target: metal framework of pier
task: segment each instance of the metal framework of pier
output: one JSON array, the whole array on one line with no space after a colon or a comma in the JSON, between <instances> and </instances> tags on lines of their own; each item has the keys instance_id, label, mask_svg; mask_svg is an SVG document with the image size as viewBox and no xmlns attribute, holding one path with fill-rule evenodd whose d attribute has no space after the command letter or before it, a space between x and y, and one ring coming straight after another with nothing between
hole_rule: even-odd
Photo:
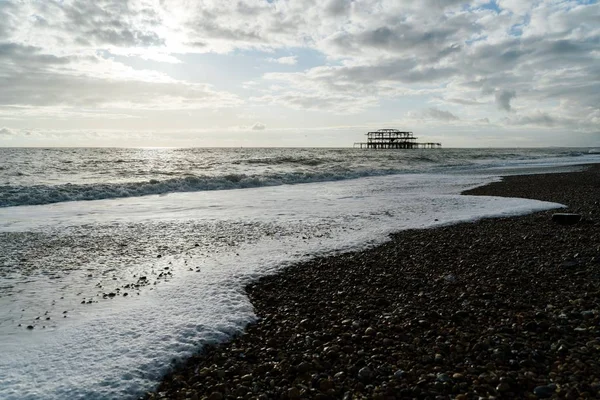
<instances>
[{"instance_id":1,"label":"metal framework of pier","mask_svg":"<svg viewBox=\"0 0 600 400\"><path fill-rule=\"evenodd\" d=\"M415 141L419 138L414 137L413 132L405 132L394 129L379 129L379 130L367 133L367 142L358 142L354 143L354 148L381 149L434 149L442 147L441 143L425 142L425 143Z\"/></svg>"}]
</instances>

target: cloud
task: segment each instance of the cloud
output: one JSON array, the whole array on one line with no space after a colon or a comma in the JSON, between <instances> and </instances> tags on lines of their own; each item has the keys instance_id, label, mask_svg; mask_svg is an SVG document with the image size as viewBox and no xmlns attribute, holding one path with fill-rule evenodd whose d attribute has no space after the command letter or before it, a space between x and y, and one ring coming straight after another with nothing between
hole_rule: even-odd
<instances>
[{"instance_id":1,"label":"cloud","mask_svg":"<svg viewBox=\"0 0 600 400\"><path fill-rule=\"evenodd\" d=\"M9 42L1 43L0 41L0 60L2 63L4 68L17 67L25 68L31 70L36 67L45 66L65 65L73 61L73 58L64 56L59 56L51 54L44 54L42 48Z\"/></svg>"},{"instance_id":2,"label":"cloud","mask_svg":"<svg viewBox=\"0 0 600 400\"><path fill-rule=\"evenodd\" d=\"M335 17L346 16L350 12L351 8L351 0L330 0L325 3L324 11L327 16Z\"/></svg>"},{"instance_id":3,"label":"cloud","mask_svg":"<svg viewBox=\"0 0 600 400\"><path fill-rule=\"evenodd\" d=\"M471 106L476 105L482 105L486 103L484 102L471 99L458 98L450 97L438 97L443 101L449 103L453 103L463 105L467 105Z\"/></svg>"},{"instance_id":4,"label":"cloud","mask_svg":"<svg viewBox=\"0 0 600 400\"><path fill-rule=\"evenodd\" d=\"M257 102L277 106L285 106L293 109L317 111L326 113L331 112L339 114L351 114L358 113L366 109L374 106L378 104L378 99L374 96L362 96L346 95L342 93L330 93L326 91L314 91L314 92L299 90L284 90L273 94L250 98L250 102Z\"/></svg>"},{"instance_id":5,"label":"cloud","mask_svg":"<svg viewBox=\"0 0 600 400\"><path fill-rule=\"evenodd\" d=\"M287 65L293 65L297 64L297 56L288 56L286 57L282 57L274 59L275 58L269 58L268 61L271 62Z\"/></svg>"},{"instance_id":6,"label":"cloud","mask_svg":"<svg viewBox=\"0 0 600 400\"><path fill-rule=\"evenodd\" d=\"M514 14L521 15L525 14L531 10L535 3L535 0L497 0L497 3L500 8L507 10Z\"/></svg>"},{"instance_id":7,"label":"cloud","mask_svg":"<svg viewBox=\"0 0 600 400\"><path fill-rule=\"evenodd\" d=\"M63 74L57 74L47 71L38 71L32 74L16 72L6 77L0 78L0 86L5 88L0 94L0 106L47 107L59 106L82 107L101 107L123 109L191 109L224 107L241 104L241 100L235 95L215 91L209 85L188 83L174 80L163 82L158 82L139 80L103 79L90 76L71 76Z\"/></svg>"},{"instance_id":8,"label":"cloud","mask_svg":"<svg viewBox=\"0 0 600 400\"><path fill-rule=\"evenodd\" d=\"M11 136L15 135L15 133L12 129L4 127L3 127L1 128L0 129L0 137L5 136Z\"/></svg>"},{"instance_id":9,"label":"cloud","mask_svg":"<svg viewBox=\"0 0 600 400\"><path fill-rule=\"evenodd\" d=\"M566 130L569 132L583 132L599 134L600 118L600 113L596 112L592 115L590 119L574 117L563 112L558 107L553 113L542 110L534 110L515 115L505 118L503 122L509 127L517 127L524 126L548 129L557 129Z\"/></svg>"},{"instance_id":10,"label":"cloud","mask_svg":"<svg viewBox=\"0 0 600 400\"><path fill-rule=\"evenodd\" d=\"M0 2L0 21L3 21L0 25L0 40L5 40L9 37L12 32L12 27L16 25L18 21L15 15L19 7L18 3L14 2L2 1L4 2Z\"/></svg>"},{"instance_id":11,"label":"cloud","mask_svg":"<svg viewBox=\"0 0 600 400\"><path fill-rule=\"evenodd\" d=\"M96 55L74 55L62 56L46 53L39 47L13 43L0 43L0 85L3 89L0 93L0 106L41 107L95 107L141 109L190 109L228 107L242 102L237 96L230 93L217 91L207 84L191 83L173 79L166 75L147 70L137 70Z\"/></svg>"},{"instance_id":12,"label":"cloud","mask_svg":"<svg viewBox=\"0 0 600 400\"><path fill-rule=\"evenodd\" d=\"M448 111L441 110L437 108L433 107L417 112L413 111L408 113L408 117L411 118L421 120L432 120L444 122L449 122L458 121L459 119L457 116Z\"/></svg>"},{"instance_id":13,"label":"cloud","mask_svg":"<svg viewBox=\"0 0 600 400\"><path fill-rule=\"evenodd\" d=\"M136 55L142 58L174 63L180 61L165 50L151 50L165 45L164 33L165 13L155 0L133 0L125 1L103 0L89 2L48 0L43 2L31 1L5 1L0 3L0 17L4 17L0 30L0 98L0 107L36 108L43 114L42 108L51 109L58 107L89 107L109 109L194 109L228 107L241 104L242 100L234 94L216 90L209 84L188 82L174 79L164 73L129 67L113 59L113 54Z\"/></svg>"},{"instance_id":14,"label":"cloud","mask_svg":"<svg viewBox=\"0 0 600 400\"><path fill-rule=\"evenodd\" d=\"M597 22L600 3L574 0L554 1L497 0L492 8L487 0L406 0L402 1L348 0L305 1L301 0L220 2L212 0L102 0L85 2L72 0L0 0L0 116L17 107L37 111L66 107L86 107L108 109L160 110L235 107L248 102L337 114L355 114L397 99L404 104L418 98L418 110L429 101L456 109L456 114L435 108L419 112L420 118L457 123L487 119L509 127L527 124L559 129L565 121L576 121L579 128L591 130L600 117L600 26ZM267 51L271 54L290 54L301 48L319 55L325 62L312 68L247 77L257 82L251 95L220 90L206 82L186 81L152 69L152 62L125 65L122 56L178 64L177 69L194 68L185 61L188 53L228 53L252 50ZM270 59L274 64L297 65L297 55Z\"/></svg>"},{"instance_id":15,"label":"cloud","mask_svg":"<svg viewBox=\"0 0 600 400\"><path fill-rule=\"evenodd\" d=\"M258 122L253 125L252 124L251 130L260 131L264 130L266 129L266 125L262 123Z\"/></svg>"},{"instance_id":16,"label":"cloud","mask_svg":"<svg viewBox=\"0 0 600 400\"><path fill-rule=\"evenodd\" d=\"M527 125L531 125L543 127L552 127L556 125L558 121L554 118L548 114L544 112L535 112L537 113L526 115L519 115L513 118L508 120L509 125L517 125L522 126Z\"/></svg>"},{"instance_id":17,"label":"cloud","mask_svg":"<svg viewBox=\"0 0 600 400\"><path fill-rule=\"evenodd\" d=\"M144 1L120 1L108 0L84 1L66 1L48 0L44 2L27 2L37 17L34 27L57 32L68 32L75 43L84 46L99 46L108 45L121 47L152 46L164 44L164 39L159 36L158 29L162 21L160 16L153 7L152 2Z\"/></svg>"},{"instance_id":18,"label":"cloud","mask_svg":"<svg viewBox=\"0 0 600 400\"><path fill-rule=\"evenodd\" d=\"M500 90L495 93L495 97L496 103L500 110L511 111L511 105L510 103L512 99L516 97L516 91Z\"/></svg>"},{"instance_id":19,"label":"cloud","mask_svg":"<svg viewBox=\"0 0 600 400\"><path fill-rule=\"evenodd\" d=\"M460 119L455 115L448 111L441 110L436 108L429 108L423 113L427 116L431 118L443 121L456 121Z\"/></svg>"}]
</instances>

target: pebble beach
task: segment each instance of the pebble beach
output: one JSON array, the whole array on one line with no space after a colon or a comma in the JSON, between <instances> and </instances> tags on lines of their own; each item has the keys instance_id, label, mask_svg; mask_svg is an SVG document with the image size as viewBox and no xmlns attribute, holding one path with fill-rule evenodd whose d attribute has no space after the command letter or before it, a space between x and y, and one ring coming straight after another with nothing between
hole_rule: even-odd
<instances>
[{"instance_id":1,"label":"pebble beach","mask_svg":"<svg viewBox=\"0 0 600 400\"><path fill-rule=\"evenodd\" d=\"M521 197L565 204L564 210L545 211L518 217L496 218L429 229L403 231L393 235L389 242L370 249L314 259L258 280L245 288L259 320L227 343L209 347L175 368L146 399L430 399L599 398L600 386L600 165L595 165L578 172L514 176L462 193L471 196ZM556 212L581 213L581 221L572 225L560 225L551 218Z\"/></svg>"}]
</instances>

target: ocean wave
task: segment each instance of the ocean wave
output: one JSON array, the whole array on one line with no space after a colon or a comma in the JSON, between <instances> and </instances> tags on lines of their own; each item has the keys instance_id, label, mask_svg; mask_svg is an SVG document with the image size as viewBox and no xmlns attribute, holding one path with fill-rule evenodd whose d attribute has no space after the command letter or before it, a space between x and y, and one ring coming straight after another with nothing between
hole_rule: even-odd
<instances>
[{"instance_id":1,"label":"ocean wave","mask_svg":"<svg viewBox=\"0 0 600 400\"><path fill-rule=\"evenodd\" d=\"M530 149L524 148L526 149L503 150L496 152L498 153L492 152L490 158L490 154L484 152L472 155L471 158L475 160L481 159L504 160L531 160L551 158L562 158L579 157L584 155L585 151L578 149Z\"/></svg>"},{"instance_id":2,"label":"ocean wave","mask_svg":"<svg viewBox=\"0 0 600 400\"><path fill-rule=\"evenodd\" d=\"M22 186L8 185L0 186L0 207L6 207L28 205L39 205L72 201L80 201L145 196L181 192L190 192L239 189L316 182L334 181L371 176L389 175L400 172L392 169L376 170L344 171L311 173L307 172L298 172L282 174L259 175L231 174L216 176L203 176L191 175L163 180L153 179L137 182L82 184L43 185Z\"/></svg>"},{"instance_id":3,"label":"ocean wave","mask_svg":"<svg viewBox=\"0 0 600 400\"><path fill-rule=\"evenodd\" d=\"M233 163L246 164L276 165L289 164L296 165L317 166L331 161L333 160L320 158L304 157L282 156L278 157L252 158L239 161Z\"/></svg>"},{"instance_id":4,"label":"ocean wave","mask_svg":"<svg viewBox=\"0 0 600 400\"><path fill-rule=\"evenodd\" d=\"M65 152L43 151L36 149L0 150L0 155L8 161L0 166L0 207L35 205L72 201L119 198L178 192L190 192L210 190L224 190L351 179L360 177L404 173L457 173L463 170L517 166L521 164L558 163L563 159L593 157L589 149L550 148L546 149L456 149L401 151L370 151L350 149L258 149L241 151L237 149L188 149L184 151L166 150L157 155L136 149L132 150L120 149L109 152L99 149L82 149L72 163L61 163ZM27 160L41 160L33 163Z\"/></svg>"}]
</instances>

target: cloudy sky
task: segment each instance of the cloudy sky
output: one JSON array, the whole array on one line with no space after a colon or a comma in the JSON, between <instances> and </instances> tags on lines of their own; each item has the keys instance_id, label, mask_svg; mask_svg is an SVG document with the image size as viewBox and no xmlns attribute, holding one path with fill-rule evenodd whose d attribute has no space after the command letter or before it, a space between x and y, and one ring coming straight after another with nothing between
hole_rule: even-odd
<instances>
[{"instance_id":1,"label":"cloudy sky","mask_svg":"<svg viewBox=\"0 0 600 400\"><path fill-rule=\"evenodd\" d=\"M600 146L600 5L597 1L519 0L249 0L0 0L0 146L349 146L362 139L366 130L387 127L411 130L426 141L441 141L447 147Z\"/></svg>"}]
</instances>

